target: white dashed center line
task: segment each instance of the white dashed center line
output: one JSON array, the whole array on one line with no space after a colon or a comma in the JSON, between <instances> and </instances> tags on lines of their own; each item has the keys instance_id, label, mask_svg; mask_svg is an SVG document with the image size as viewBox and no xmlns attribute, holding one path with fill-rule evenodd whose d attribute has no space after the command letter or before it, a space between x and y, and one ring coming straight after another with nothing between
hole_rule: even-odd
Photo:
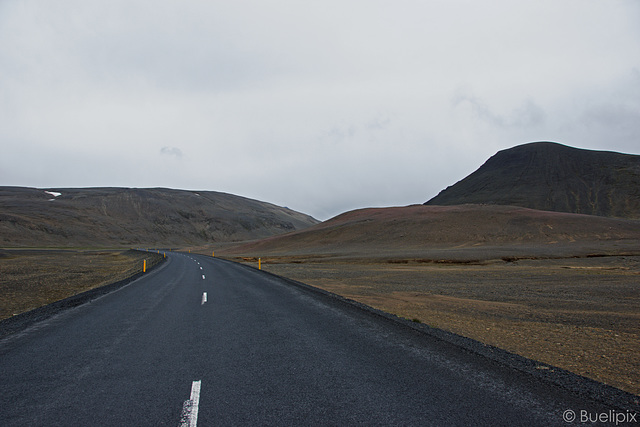
<instances>
[{"instance_id":1,"label":"white dashed center line","mask_svg":"<svg viewBox=\"0 0 640 427\"><path fill-rule=\"evenodd\" d=\"M208 293L204 292L202 298L202 300L201 305L202 305L207 302L207 294Z\"/></svg>"},{"instance_id":2,"label":"white dashed center line","mask_svg":"<svg viewBox=\"0 0 640 427\"><path fill-rule=\"evenodd\" d=\"M205 279L205 275L203 273L202 277L203 281Z\"/></svg>"},{"instance_id":3,"label":"white dashed center line","mask_svg":"<svg viewBox=\"0 0 640 427\"><path fill-rule=\"evenodd\" d=\"M192 381L192 386L190 400L185 401L183 405L180 427L197 427L198 412L199 402L199 398L201 386L201 381Z\"/></svg>"}]
</instances>

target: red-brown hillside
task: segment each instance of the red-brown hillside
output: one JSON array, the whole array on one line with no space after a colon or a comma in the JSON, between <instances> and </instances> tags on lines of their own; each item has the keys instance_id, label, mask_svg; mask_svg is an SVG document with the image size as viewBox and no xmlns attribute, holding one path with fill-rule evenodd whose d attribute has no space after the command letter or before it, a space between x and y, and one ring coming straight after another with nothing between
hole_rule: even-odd
<instances>
[{"instance_id":1,"label":"red-brown hillside","mask_svg":"<svg viewBox=\"0 0 640 427\"><path fill-rule=\"evenodd\" d=\"M640 249L640 221L600 217L588 215L543 211L511 206L483 205L436 206L417 205L406 207L360 209L342 214L334 218L304 230L264 239L229 249L229 254L298 255L318 255L325 254L350 256L393 255L420 256L435 249L447 249L454 255L457 249L485 249L489 247L511 247L530 248L532 252L539 254L542 248L551 255L556 248L562 247L563 254L574 249L577 253L602 248L626 251Z\"/></svg>"}]
</instances>

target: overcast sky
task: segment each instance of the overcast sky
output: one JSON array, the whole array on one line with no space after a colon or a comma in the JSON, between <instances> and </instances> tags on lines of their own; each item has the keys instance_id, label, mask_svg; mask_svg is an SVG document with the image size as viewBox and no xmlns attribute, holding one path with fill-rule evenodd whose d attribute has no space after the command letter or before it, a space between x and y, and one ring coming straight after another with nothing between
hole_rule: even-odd
<instances>
[{"instance_id":1,"label":"overcast sky","mask_svg":"<svg viewBox=\"0 0 640 427\"><path fill-rule=\"evenodd\" d=\"M0 185L50 187L124 186L223 191L290 207L322 220L354 208L422 203L469 174L499 150L534 141L554 141L577 147L640 154L640 1L592 0L472 1L430 0L254 0L148 0L0 0Z\"/></svg>"}]
</instances>

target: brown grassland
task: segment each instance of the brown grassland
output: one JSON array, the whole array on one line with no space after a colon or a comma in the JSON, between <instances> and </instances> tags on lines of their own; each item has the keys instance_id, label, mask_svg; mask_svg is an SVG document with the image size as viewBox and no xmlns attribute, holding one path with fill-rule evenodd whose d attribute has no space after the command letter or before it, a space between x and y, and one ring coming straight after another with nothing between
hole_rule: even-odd
<instances>
[{"instance_id":1,"label":"brown grassland","mask_svg":"<svg viewBox=\"0 0 640 427\"><path fill-rule=\"evenodd\" d=\"M104 285L122 280L142 271L143 259L147 259L148 266L158 261L158 255L127 250L1 250L0 254L0 320L80 293Z\"/></svg>"}]
</instances>

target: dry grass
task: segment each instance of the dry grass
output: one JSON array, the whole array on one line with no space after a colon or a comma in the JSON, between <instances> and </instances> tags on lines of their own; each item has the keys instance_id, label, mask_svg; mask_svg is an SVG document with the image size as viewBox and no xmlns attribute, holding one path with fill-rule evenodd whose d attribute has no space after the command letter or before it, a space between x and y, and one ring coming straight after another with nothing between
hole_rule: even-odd
<instances>
[{"instance_id":1,"label":"dry grass","mask_svg":"<svg viewBox=\"0 0 640 427\"><path fill-rule=\"evenodd\" d=\"M4 319L100 286L122 280L142 271L143 258L147 260L149 266L154 255L133 251L78 251L56 250L12 250L0 252L0 319Z\"/></svg>"},{"instance_id":2,"label":"dry grass","mask_svg":"<svg viewBox=\"0 0 640 427\"><path fill-rule=\"evenodd\" d=\"M265 270L319 287L394 314L478 340L536 360L554 365L636 394L640 394L640 256L613 256L597 258L572 258L551 260L489 261L461 264L420 263L408 260L389 262L367 260L344 262L293 257L262 258L262 266ZM254 262L250 257L239 261Z\"/></svg>"}]
</instances>

